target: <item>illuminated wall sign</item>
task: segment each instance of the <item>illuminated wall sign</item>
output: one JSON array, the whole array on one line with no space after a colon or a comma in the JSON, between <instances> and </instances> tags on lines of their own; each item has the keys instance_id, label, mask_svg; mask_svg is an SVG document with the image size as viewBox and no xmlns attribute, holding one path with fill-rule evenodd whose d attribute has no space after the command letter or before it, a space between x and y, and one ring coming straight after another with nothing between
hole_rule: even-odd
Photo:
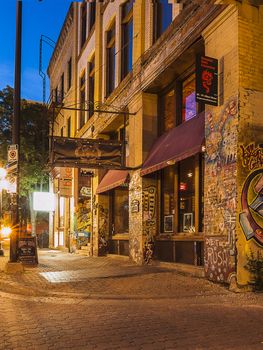
<instances>
[{"instance_id":1,"label":"illuminated wall sign","mask_svg":"<svg viewBox=\"0 0 263 350\"><path fill-rule=\"evenodd\" d=\"M218 106L218 60L210 57L205 56L197 55L196 62L196 101L205 103L211 105Z\"/></svg>"},{"instance_id":2,"label":"illuminated wall sign","mask_svg":"<svg viewBox=\"0 0 263 350\"><path fill-rule=\"evenodd\" d=\"M36 211L43 211L47 212L54 211L55 209L55 197L53 193L47 192L34 192L33 195L33 209Z\"/></svg>"}]
</instances>

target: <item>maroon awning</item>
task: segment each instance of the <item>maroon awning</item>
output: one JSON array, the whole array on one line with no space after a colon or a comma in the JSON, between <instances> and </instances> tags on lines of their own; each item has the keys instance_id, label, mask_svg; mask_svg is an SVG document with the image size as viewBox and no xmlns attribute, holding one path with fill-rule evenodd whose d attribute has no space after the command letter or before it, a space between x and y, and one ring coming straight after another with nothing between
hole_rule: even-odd
<instances>
[{"instance_id":1,"label":"maroon awning","mask_svg":"<svg viewBox=\"0 0 263 350\"><path fill-rule=\"evenodd\" d=\"M102 193L122 185L125 183L126 183L128 176L128 171L124 170L109 170L102 179L97 188L96 194Z\"/></svg>"},{"instance_id":2,"label":"maroon awning","mask_svg":"<svg viewBox=\"0 0 263 350\"><path fill-rule=\"evenodd\" d=\"M205 136L205 113L202 113L188 121L183 123L167 132L157 139L142 167L141 174L142 176L161 169L169 165L170 161L177 162L187 158L201 151Z\"/></svg>"}]
</instances>

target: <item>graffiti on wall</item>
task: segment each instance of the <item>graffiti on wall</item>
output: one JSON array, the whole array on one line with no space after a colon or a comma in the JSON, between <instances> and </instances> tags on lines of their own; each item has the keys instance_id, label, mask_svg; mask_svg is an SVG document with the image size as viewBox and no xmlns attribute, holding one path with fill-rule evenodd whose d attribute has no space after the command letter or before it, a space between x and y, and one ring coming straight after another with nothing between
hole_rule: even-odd
<instances>
[{"instance_id":1,"label":"graffiti on wall","mask_svg":"<svg viewBox=\"0 0 263 350\"><path fill-rule=\"evenodd\" d=\"M231 98L224 106L220 114L207 112L206 135L206 148L205 169L206 173L205 192L205 231L208 236L214 235L218 238L214 241L207 241L208 246L205 246L206 266L206 274L208 278L218 281L228 282L228 275L232 272L233 268L231 260L235 253L236 208L237 198L237 187L236 183L237 169L238 116L237 109L238 105L237 98ZM217 264L211 263L214 261L221 261L221 257L226 257L230 257L224 259L224 270ZM214 242L214 247L210 246ZM214 270L211 272L212 266Z\"/></svg>"},{"instance_id":2,"label":"graffiti on wall","mask_svg":"<svg viewBox=\"0 0 263 350\"><path fill-rule=\"evenodd\" d=\"M109 216L108 209L104 208L105 207L99 204L97 207L98 213L98 221L99 219L98 226L98 245L99 255L103 255L106 253L108 245L108 224Z\"/></svg>"},{"instance_id":3,"label":"graffiti on wall","mask_svg":"<svg viewBox=\"0 0 263 350\"><path fill-rule=\"evenodd\" d=\"M255 143L251 143L247 146L241 145L240 146L242 153L242 163L243 167L249 169L247 170L251 171L258 168L262 168L263 166L263 146L261 147L257 147Z\"/></svg>"},{"instance_id":4,"label":"graffiti on wall","mask_svg":"<svg viewBox=\"0 0 263 350\"><path fill-rule=\"evenodd\" d=\"M138 211L132 212L131 207L132 209L132 202L135 201L142 203L142 179L140 176L139 172L134 172L130 178L129 193L129 198L130 202L129 209L130 207L129 224L129 248L131 257L136 263L140 264L143 262L143 258L141 242L142 222L141 224L142 206L143 205L139 205Z\"/></svg>"},{"instance_id":5,"label":"graffiti on wall","mask_svg":"<svg viewBox=\"0 0 263 350\"><path fill-rule=\"evenodd\" d=\"M143 232L144 246L143 253L145 262L148 263L152 260L154 251L154 238L156 230L156 215L157 197L156 199L157 194L157 190L155 186L149 186L143 189Z\"/></svg>"},{"instance_id":6,"label":"graffiti on wall","mask_svg":"<svg viewBox=\"0 0 263 350\"><path fill-rule=\"evenodd\" d=\"M213 237L205 237L205 247L206 245L204 260L204 264L206 276L211 280L219 282L230 282L231 277L235 272L235 266L233 257L230 255L229 246L229 242L222 240L221 236L217 236Z\"/></svg>"},{"instance_id":7,"label":"graffiti on wall","mask_svg":"<svg viewBox=\"0 0 263 350\"><path fill-rule=\"evenodd\" d=\"M240 145L242 155L241 156L243 167L247 169L249 173L243 185L241 196L241 203L242 211L239 217L240 224L247 240L253 239L263 247L263 147L254 145L256 144L251 142L248 146Z\"/></svg>"}]
</instances>

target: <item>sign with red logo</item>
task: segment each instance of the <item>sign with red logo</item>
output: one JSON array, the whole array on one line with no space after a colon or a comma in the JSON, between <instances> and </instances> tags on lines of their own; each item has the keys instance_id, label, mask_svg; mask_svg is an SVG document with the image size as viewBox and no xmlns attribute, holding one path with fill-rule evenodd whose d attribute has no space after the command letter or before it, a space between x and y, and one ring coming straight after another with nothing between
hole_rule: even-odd
<instances>
[{"instance_id":1,"label":"sign with red logo","mask_svg":"<svg viewBox=\"0 0 263 350\"><path fill-rule=\"evenodd\" d=\"M217 59L205 56L197 55L196 62L196 101L205 103L211 105L218 106L218 61Z\"/></svg>"}]
</instances>

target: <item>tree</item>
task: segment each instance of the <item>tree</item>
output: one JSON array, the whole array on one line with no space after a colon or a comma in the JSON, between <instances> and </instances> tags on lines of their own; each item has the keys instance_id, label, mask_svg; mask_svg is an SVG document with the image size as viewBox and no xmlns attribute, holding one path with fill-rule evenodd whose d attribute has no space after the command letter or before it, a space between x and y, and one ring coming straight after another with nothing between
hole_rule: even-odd
<instances>
[{"instance_id":1,"label":"tree","mask_svg":"<svg viewBox=\"0 0 263 350\"><path fill-rule=\"evenodd\" d=\"M33 192L39 190L41 191L48 188L48 173L46 168L48 157L48 133L49 129L47 116L48 114L46 106L40 103L31 101L27 101L23 99L21 102L20 140L20 157L19 161L20 169L20 193L21 215L23 220L31 219L32 233L35 234L36 215L33 209ZM7 147L12 141L11 133L13 110L13 90L9 85L0 92L0 160L3 165L7 162Z\"/></svg>"}]
</instances>

